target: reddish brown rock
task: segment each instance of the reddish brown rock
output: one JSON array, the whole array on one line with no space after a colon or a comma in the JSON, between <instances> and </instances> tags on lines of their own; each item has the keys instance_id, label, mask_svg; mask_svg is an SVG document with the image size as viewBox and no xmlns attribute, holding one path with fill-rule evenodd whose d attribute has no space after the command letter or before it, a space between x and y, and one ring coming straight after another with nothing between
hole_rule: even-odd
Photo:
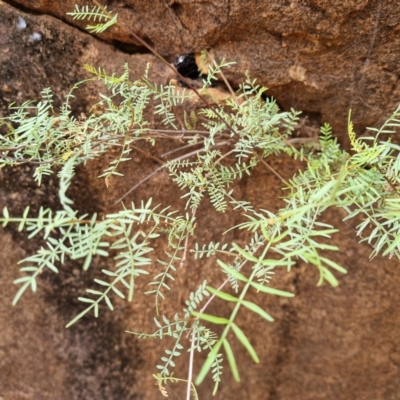
<instances>
[{"instance_id":1,"label":"reddish brown rock","mask_svg":"<svg viewBox=\"0 0 400 400\"><path fill-rule=\"evenodd\" d=\"M398 80L398 19L397 2L340 1L282 1L278 2L232 1L153 1L109 2L109 8L119 13L122 21L168 57L209 47L213 48L217 57L237 61L237 65L226 70L232 84L238 84L247 70L270 88L284 108L293 106L308 112L311 119L332 122L342 136L350 106L359 130L387 116L399 99ZM342 230L332 241L341 247L334 260L349 269L348 275L340 277L339 288L316 287L316 271L303 263L273 279L277 286L297 294L293 300L251 295L249 299L258 302L276 318L272 325L253 315L240 313L239 323L248 335L262 361L256 366L238 342L233 344L243 383L234 383L227 364L218 399L283 400L344 399L398 399L400 356L398 305L400 301L398 261L378 258L370 262L368 245L359 246L351 227L340 222L344 216L336 211L327 214L326 219ZM40 280L37 295L27 294L15 309L10 305L15 289L11 282L19 275L17 261L40 246L40 242L31 242L11 227L0 236L0 394L5 400L33 399L161 399L151 375L165 347L157 341L139 341L126 334L125 330L153 331L153 303L142 293L149 289L145 280L139 282L133 305L120 302L114 313L105 311L98 321L90 316L70 330L64 330L65 323L81 308L75 297L81 295L107 261L96 259L90 272L84 275L79 265L68 262L57 275L46 273ZM21 11L0 0L0 112L5 115L9 102L38 98L41 88L52 86L58 104L72 84L88 76L81 67L85 62L121 73L123 62L129 62L133 76L141 75L147 62L152 62L152 79L165 84L171 74L148 54L126 54L143 50L121 29L110 31L99 40L73 27L86 25L70 20L64 13L73 8L73 2L33 1L15 1L11 4L24 6ZM95 162L80 170L70 193L81 212L107 211L116 198L157 167L154 162L135 152L132 161L121 166L126 178L112 181L109 191L98 177L108 160ZM0 170L0 209L6 204L16 216L30 203L33 213L41 206L58 207L56 177L49 177L39 189L32 180L30 166ZM276 176L260 167L244 182L234 188L246 200L252 201L259 207L276 210L281 183ZM179 275L172 292L171 303L163 304L163 312L169 313L184 306L183 302L205 277L217 287L222 277L211 262L192 264ZM182 204L175 186L161 173L127 198L135 202L153 196L155 203ZM220 240L220 235L237 218L231 214L218 215L205 203L199 211L199 241ZM97 97L98 86L85 86L76 94L74 112L84 112ZM287 180L301 166L289 160L272 159L271 164ZM176 376L186 378L187 355L183 355L177 364ZM210 399L211 381L207 380L199 389L201 399ZM215 301L210 312L229 316L227 306ZM168 387L171 399L175 393L184 398L184 386ZM196 354L196 372L204 359ZM155 249L162 255L164 243L160 241ZM151 189L157 184L157 194Z\"/></svg>"},{"instance_id":2,"label":"reddish brown rock","mask_svg":"<svg viewBox=\"0 0 400 400\"><path fill-rule=\"evenodd\" d=\"M108 9L118 13L120 22L128 29L117 27L101 35L105 40L116 43L126 50L134 52L140 49L130 34L130 28L165 56L170 57L186 52L196 52L206 48L213 48L217 59L236 61L236 65L227 69L226 73L233 85L239 85L246 70L263 85L270 88L270 92L284 109L292 107L308 113L321 122L329 122L334 126L336 134L347 144L346 125L348 110L352 108L355 127L361 133L368 126L382 122L400 102L400 92L398 80L400 57L396 50L400 44L399 34L400 18L397 0L379 1L328 1L324 0L294 1L273 1L263 2L235 0L192 1L174 0L159 2L125 0L108 2ZM86 22L72 20L66 13L74 8L74 4L92 6L90 1L14 0L13 4L17 4L37 12L49 14L82 28L86 27ZM303 70L301 80L292 73L295 68Z\"/></svg>"}]
</instances>

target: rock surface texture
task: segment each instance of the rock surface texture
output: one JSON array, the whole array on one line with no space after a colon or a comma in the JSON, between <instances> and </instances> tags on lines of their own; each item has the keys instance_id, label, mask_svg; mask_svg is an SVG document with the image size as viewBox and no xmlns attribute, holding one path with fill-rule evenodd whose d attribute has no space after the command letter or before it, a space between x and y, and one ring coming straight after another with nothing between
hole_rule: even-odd
<instances>
[{"instance_id":1,"label":"rock surface texture","mask_svg":"<svg viewBox=\"0 0 400 400\"><path fill-rule=\"evenodd\" d=\"M208 1L180 0L149 1L145 0L107 1L108 8L119 14L120 21L156 48L159 53L167 57L173 57L178 54L213 48L217 60L224 59L238 63L225 72L232 85L238 85L243 79L245 71L269 89L284 109L295 108L310 114L321 122L329 122L334 126L336 135L346 142L346 125L348 110L352 109L355 126L361 134L364 128L380 122L400 103L399 69L400 56L396 50L400 44L400 16L397 0L343 0L295 0L291 1L217 0ZM85 22L73 20L65 14L74 8L74 4L84 6L86 1L14 0L13 4L38 12L52 15L80 28L84 28ZM136 52L145 49L133 40L129 32L117 28L103 34L103 39L116 45L128 52Z\"/></svg>"},{"instance_id":2,"label":"rock surface texture","mask_svg":"<svg viewBox=\"0 0 400 400\"><path fill-rule=\"evenodd\" d=\"M304 111L312 121L332 123L336 135L346 144L347 113L351 107L356 131L361 134L367 126L381 123L400 102L399 72L400 58L400 12L397 0L377 1L298 0L294 1L190 0L172 1L122 0L106 2L109 9L119 13L120 20L170 60L179 54L212 48L217 60L226 59L238 62L226 70L226 76L234 87L241 83L246 70L274 95L283 109L295 108ZM300 264L290 273L276 278L280 288L297 293L293 300L266 298L264 306L275 318L275 324L269 324L254 316L243 316L242 323L262 361L256 366L238 343L234 348L242 378L241 384L233 382L225 365L225 378L217 399L296 400L398 399L400 391L400 315L398 311L400 278L399 261L377 258L370 262L368 245L359 245L351 227L340 222L345 215L331 212L325 219L341 229L340 236L331 240L342 248L335 261L348 268L349 275L342 277L338 288L316 287L316 272L311 268ZM139 341L123 331L142 329L151 332L154 328L152 320L153 303L141 294L148 289L145 282L139 284L137 298L132 305L121 302L113 313L106 311L100 319L87 318L67 331L64 327L81 305L76 301L106 262L98 259L92 271L84 275L79 264L68 263L58 276L48 275L42 278L36 295L27 294L16 308L10 305L15 289L11 282L19 275L17 261L36 250L41 243L27 243L25 236L11 228L0 232L0 400L162 399L151 377L162 352L159 342ZM120 73L125 62L129 63L133 77L142 75L147 63L151 63L151 79L165 85L171 77L170 72L119 26L97 38L83 31L85 23L74 21L65 13L90 2L39 0L0 1L0 115L6 115L10 103L39 97L41 88L52 87L58 104L74 83L88 77L82 66L87 63ZM158 166L138 153L122 169L126 179L116 180L107 191L103 181L97 179L108 160L94 162L78 172L71 194L81 212L108 212L114 200ZM30 203L33 213L41 206L58 207L56 177L49 177L40 188L31 179L31 167L0 170L0 209L7 205L16 216ZM276 209L281 183L274 174L260 168L250 178L235 189L258 207ZM207 276L210 281L219 282L221 278L211 264L194 264L180 275L172 295L176 308L182 308L187 295ZM133 201L154 197L154 203L179 203L179 193L166 176L160 174L129 197ZM204 228L200 232L201 240L216 240L231 222L230 215L217 215L211 207L203 206L197 215ZM73 106L76 113L86 112L97 97L99 87L96 82L77 91ZM291 161L271 160L271 164L288 180L301 165ZM206 381L199 389L200 399L210 399L211 381ZM176 375L185 378L187 359L183 355L176 368ZM168 389L171 398L184 398L185 388L174 386ZM216 304L210 312L229 313ZM151 192L153 185L160 187L158 193ZM202 361L199 357L195 365L197 372ZM162 242L157 251L164 251Z\"/></svg>"}]
</instances>

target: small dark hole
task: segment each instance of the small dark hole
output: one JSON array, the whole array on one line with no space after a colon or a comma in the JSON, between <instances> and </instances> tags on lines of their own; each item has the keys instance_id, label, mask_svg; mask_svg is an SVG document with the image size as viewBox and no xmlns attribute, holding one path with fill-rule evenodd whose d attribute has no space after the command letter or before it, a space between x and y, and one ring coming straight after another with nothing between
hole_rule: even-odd
<instances>
[{"instance_id":1,"label":"small dark hole","mask_svg":"<svg viewBox=\"0 0 400 400\"><path fill-rule=\"evenodd\" d=\"M174 62L174 65L177 70L183 77L195 80L195 79L199 79L201 77L201 73L199 72L198 67L196 63L194 54L184 54L177 57Z\"/></svg>"},{"instance_id":2,"label":"small dark hole","mask_svg":"<svg viewBox=\"0 0 400 400\"><path fill-rule=\"evenodd\" d=\"M182 5L178 3L176 3L174 2L171 6L172 11L178 16L181 14L182 10Z\"/></svg>"}]
</instances>

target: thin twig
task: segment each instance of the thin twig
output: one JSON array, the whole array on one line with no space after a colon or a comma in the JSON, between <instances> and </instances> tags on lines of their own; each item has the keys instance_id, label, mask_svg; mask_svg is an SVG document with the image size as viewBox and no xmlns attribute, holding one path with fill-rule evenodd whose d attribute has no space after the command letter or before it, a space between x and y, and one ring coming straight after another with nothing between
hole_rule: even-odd
<instances>
[{"instance_id":1,"label":"thin twig","mask_svg":"<svg viewBox=\"0 0 400 400\"><path fill-rule=\"evenodd\" d=\"M120 198L116 201L114 202L113 206L117 205L119 203L128 195L138 187L145 182L155 175L164 168L165 164L159 167L154 171L150 174L148 175L138 183L134 186L128 191Z\"/></svg>"},{"instance_id":2,"label":"thin twig","mask_svg":"<svg viewBox=\"0 0 400 400\"><path fill-rule=\"evenodd\" d=\"M190 232L187 232L186 239L185 238L185 243L183 255L181 259L180 266L180 268L182 268L187 257L187 253L189 238ZM192 216L191 221L193 221L195 217L197 209L198 208L195 208L192 213Z\"/></svg>"},{"instance_id":3,"label":"thin twig","mask_svg":"<svg viewBox=\"0 0 400 400\"><path fill-rule=\"evenodd\" d=\"M167 162L148 175L137 184L134 186L120 198L116 201L113 204L114 207L116 205L121 201L129 194L142 184L164 168L167 164L177 161L183 160L200 153L205 151L205 150L204 146L203 148L191 152ZM230 142L222 142L216 145L212 148L219 147L225 145Z\"/></svg>"},{"instance_id":4,"label":"thin twig","mask_svg":"<svg viewBox=\"0 0 400 400\"><path fill-rule=\"evenodd\" d=\"M203 130L188 130L184 129L180 130L174 130L156 129L149 129L149 132L153 132L168 133L185 133L204 134L209 134L209 131Z\"/></svg>"},{"instance_id":5,"label":"thin twig","mask_svg":"<svg viewBox=\"0 0 400 400\"><path fill-rule=\"evenodd\" d=\"M190 400L191 388L193 377L193 373L194 353L194 347L193 349L195 337L195 332L193 331L192 333L191 348L189 360L189 364L188 377L187 387L186 400Z\"/></svg>"},{"instance_id":6,"label":"thin twig","mask_svg":"<svg viewBox=\"0 0 400 400\"><path fill-rule=\"evenodd\" d=\"M290 145L295 144L314 143L319 143L319 142L318 138L293 138L285 141L286 143Z\"/></svg>"},{"instance_id":7,"label":"thin twig","mask_svg":"<svg viewBox=\"0 0 400 400\"><path fill-rule=\"evenodd\" d=\"M189 144L176 148L161 155L161 157L165 157L178 151L191 147L202 144L203 143L193 143Z\"/></svg>"},{"instance_id":8,"label":"thin twig","mask_svg":"<svg viewBox=\"0 0 400 400\"><path fill-rule=\"evenodd\" d=\"M214 164L214 166L218 165L224 158L228 157L228 156L236 151L236 148L235 148L231 150L220 157Z\"/></svg>"},{"instance_id":9,"label":"thin twig","mask_svg":"<svg viewBox=\"0 0 400 400\"><path fill-rule=\"evenodd\" d=\"M189 238L189 231L186 236L185 242L184 251L180 264L180 268L182 268L187 257L187 253Z\"/></svg>"},{"instance_id":10,"label":"thin twig","mask_svg":"<svg viewBox=\"0 0 400 400\"><path fill-rule=\"evenodd\" d=\"M284 183L288 186L290 186L290 184L274 169L262 158L254 151L253 152L253 153L258 159L261 162L272 172Z\"/></svg>"},{"instance_id":11,"label":"thin twig","mask_svg":"<svg viewBox=\"0 0 400 400\"><path fill-rule=\"evenodd\" d=\"M0 150L1 152L6 151L16 151L22 148L26 147L26 145L21 145L19 146L14 147L10 147L0 148Z\"/></svg>"},{"instance_id":12,"label":"thin twig","mask_svg":"<svg viewBox=\"0 0 400 400\"><path fill-rule=\"evenodd\" d=\"M60 160L62 158L58 159L54 159L43 161L34 161L30 160L18 159L14 157L6 157L8 158L4 158L3 161L9 161L14 163L17 165L30 164L37 165L50 164L55 163L55 162Z\"/></svg>"},{"instance_id":13,"label":"thin twig","mask_svg":"<svg viewBox=\"0 0 400 400\"><path fill-rule=\"evenodd\" d=\"M141 149L140 148L133 145L130 145L130 147L134 149L138 152L142 154L146 157L153 160L162 165L164 164L164 161L159 158L152 155Z\"/></svg>"}]
</instances>

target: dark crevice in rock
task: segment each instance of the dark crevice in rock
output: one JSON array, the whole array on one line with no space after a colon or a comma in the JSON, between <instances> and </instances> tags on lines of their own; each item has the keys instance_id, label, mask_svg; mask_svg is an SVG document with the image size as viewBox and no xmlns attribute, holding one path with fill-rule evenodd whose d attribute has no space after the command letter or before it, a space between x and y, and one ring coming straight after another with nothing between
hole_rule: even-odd
<instances>
[{"instance_id":1,"label":"dark crevice in rock","mask_svg":"<svg viewBox=\"0 0 400 400\"><path fill-rule=\"evenodd\" d=\"M139 46L133 43L128 43L117 40L113 40L111 43L116 49L124 53L132 55L133 54L152 54L147 48L143 46ZM152 47L154 47L152 43L151 44L148 42L152 42L148 39L144 40Z\"/></svg>"},{"instance_id":2,"label":"dark crevice in rock","mask_svg":"<svg viewBox=\"0 0 400 400\"><path fill-rule=\"evenodd\" d=\"M176 57L173 63L178 72L185 78L188 79L191 85L197 88L201 88L203 85L203 80L207 78L205 74L201 72L201 71L196 61L196 54L192 53L186 53ZM221 89L228 90L224 81L216 80L212 80L210 87L216 88L214 87L220 87ZM181 87L188 88L189 86L178 77L178 82ZM238 88L233 86L230 82L228 82L235 91Z\"/></svg>"},{"instance_id":3,"label":"dark crevice in rock","mask_svg":"<svg viewBox=\"0 0 400 400\"><path fill-rule=\"evenodd\" d=\"M170 8L177 18L184 29L189 30L189 29L182 20L181 17L183 13L183 5L179 3L173 2L170 6Z\"/></svg>"},{"instance_id":4,"label":"dark crevice in rock","mask_svg":"<svg viewBox=\"0 0 400 400\"><path fill-rule=\"evenodd\" d=\"M56 14L48 14L33 10L22 5L12 0L2 0L7 4L24 13L35 16L50 16L73 28L78 30L86 34L91 36L100 42L101 42L113 45L117 50L123 53L132 55L133 54L152 54L145 46L137 45L133 43L129 43L123 42L116 40L108 41L90 33L85 29L81 27L71 23L67 20L61 17ZM154 48L154 44L148 37L142 38L149 46Z\"/></svg>"},{"instance_id":5,"label":"dark crevice in rock","mask_svg":"<svg viewBox=\"0 0 400 400\"><path fill-rule=\"evenodd\" d=\"M199 88L203 86L203 80L206 79L206 75L200 71L199 67L196 61L196 54L192 53L186 53L181 55L177 56L173 62L174 66L177 70L183 77L188 79L190 84L195 87ZM224 81L220 80L213 80L210 86L214 88L218 88L227 93L230 92ZM188 88L190 87L181 79L177 76L178 83L181 87ZM270 95L263 93L260 97L265 101L271 99ZM239 87L228 81L231 88L236 92L239 88ZM281 106L277 100L276 102L277 106L284 111L290 111L288 110L284 110ZM320 114L319 117L320 120Z\"/></svg>"},{"instance_id":6,"label":"dark crevice in rock","mask_svg":"<svg viewBox=\"0 0 400 400\"><path fill-rule=\"evenodd\" d=\"M23 12L27 14L38 16L45 15L41 12L37 11L31 9L12 0L3 0L4 3L9 5L18 10ZM60 18L56 17L54 17L58 19Z\"/></svg>"},{"instance_id":7,"label":"dark crevice in rock","mask_svg":"<svg viewBox=\"0 0 400 400\"><path fill-rule=\"evenodd\" d=\"M174 2L173 2L170 7L171 7L171 8L178 17L182 12L182 9L183 7L180 3Z\"/></svg>"}]
</instances>

